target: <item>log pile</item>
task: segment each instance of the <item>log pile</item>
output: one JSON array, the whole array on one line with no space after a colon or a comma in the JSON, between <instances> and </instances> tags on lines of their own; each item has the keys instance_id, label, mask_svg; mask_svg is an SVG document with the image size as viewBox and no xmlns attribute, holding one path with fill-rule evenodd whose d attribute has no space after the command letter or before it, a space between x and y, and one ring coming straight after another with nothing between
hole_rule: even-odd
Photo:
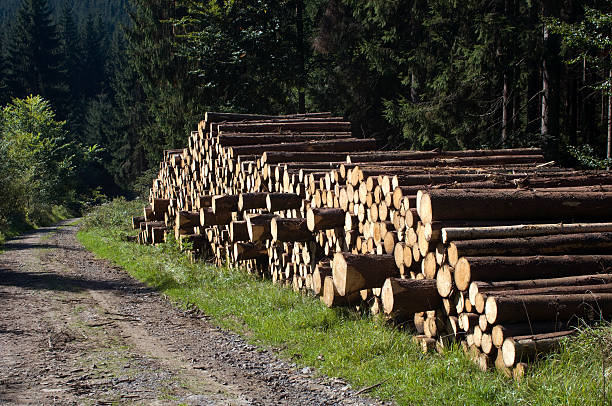
<instances>
[{"instance_id":1,"label":"log pile","mask_svg":"<svg viewBox=\"0 0 612 406\"><path fill-rule=\"evenodd\" d=\"M150 206L144 207L144 216L133 218L133 226L140 231L138 241L144 244L158 244L172 235L195 258L208 258L220 266L239 267L297 291L312 292L328 306L354 306L413 328L423 350L442 349L457 341L482 369L495 366L506 374L520 376L528 360L555 347L572 332L579 319L591 320L612 315L612 176L607 172L581 171L559 168L545 161L540 149L444 151L379 151L375 140L353 138L350 123L326 113L283 116L207 113L185 149L166 151L150 192Z\"/></svg>"}]
</instances>

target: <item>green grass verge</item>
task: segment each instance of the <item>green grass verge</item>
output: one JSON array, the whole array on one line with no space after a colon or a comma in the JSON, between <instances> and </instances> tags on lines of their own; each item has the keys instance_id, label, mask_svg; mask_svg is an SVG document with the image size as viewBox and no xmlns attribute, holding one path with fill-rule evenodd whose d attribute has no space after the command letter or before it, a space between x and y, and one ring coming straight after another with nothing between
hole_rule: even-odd
<instances>
[{"instance_id":1,"label":"green grass verge","mask_svg":"<svg viewBox=\"0 0 612 406\"><path fill-rule=\"evenodd\" d=\"M328 309L315 298L296 293L289 289L278 287L237 270L218 268L205 264L191 264L172 242L159 247L141 246L124 241L127 234L126 220L111 213L126 213L133 209L129 203L123 201L106 206L86 220L78 237L87 249L125 268L131 275L184 304L195 304L222 327L238 332L254 343L281 348L281 355L303 365L312 366L324 374L345 378L355 389L383 382L371 395L384 399L393 399L400 405L593 405L610 404L610 393L604 399L604 390L612 374L609 357L612 338L612 327L606 326L586 331L576 339L565 342L560 352L544 358L535 364L521 383L516 383L495 372L480 372L457 348L442 354L423 355L408 334L387 326L384 322L341 309Z\"/></svg>"}]
</instances>

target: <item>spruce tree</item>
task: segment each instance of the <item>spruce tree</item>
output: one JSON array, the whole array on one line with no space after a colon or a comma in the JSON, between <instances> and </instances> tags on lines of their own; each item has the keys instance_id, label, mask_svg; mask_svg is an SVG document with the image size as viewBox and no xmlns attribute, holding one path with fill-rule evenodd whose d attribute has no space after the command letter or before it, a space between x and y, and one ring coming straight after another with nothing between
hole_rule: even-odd
<instances>
[{"instance_id":1,"label":"spruce tree","mask_svg":"<svg viewBox=\"0 0 612 406\"><path fill-rule=\"evenodd\" d=\"M180 11L176 3L163 0L133 0L134 10L131 14L131 26L126 29L127 45L127 56L138 77L140 85L145 95L145 104L148 110L143 125L140 129L140 135L147 150L147 160L151 166L159 161L163 149L182 147L189 132L201 118L206 108L203 99L199 97L200 91L190 71L195 70L188 60L179 55L175 42L176 32L168 20L176 16Z\"/></svg>"},{"instance_id":2,"label":"spruce tree","mask_svg":"<svg viewBox=\"0 0 612 406\"><path fill-rule=\"evenodd\" d=\"M32 94L40 95L52 101L56 106L59 117L65 117L66 112L63 105L67 91L67 86L65 82L65 71L62 66L61 50L56 28L51 17L52 11L47 0L23 0L20 7L8 47L9 79L9 85L15 97L22 97Z\"/></svg>"},{"instance_id":3,"label":"spruce tree","mask_svg":"<svg viewBox=\"0 0 612 406\"><path fill-rule=\"evenodd\" d=\"M82 29L81 37L82 37L83 58L81 62L82 68L87 74L83 79L81 88L84 95L87 99L91 99L95 97L102 91L104 80L104 68L106 59L104 42L105 30L99 18L94 19L92 15L89 15Z\"/></svg>"},{"instance_id":4,"label":"spruce tree","mask_svg":"<svg viewBox=\"0 0 612 406\"><path fill-rule=\"evenodd\" d=\"M110 79L112 98L112 108L109 119L111 124L107 137L109 142L108 147L110 156L106 166L118 185L125 188L129 188L143 171L147 169L147 164L145 152L145 140L141 136L142 128L148 126L147 120L149 116L145 102L145 95L137 74L131 61L127 58L125 37L122 32L115 32L109 51L109 62L107 69Z\"/></svg>"},{"instance_id":5,"label":"spruce tree","mask_svg":"<svg viewBox=\"0 0 612 406\"><path fill-rule=\"evenodd\" d=\"M67 105L69 113L67 119L71 131L77 133L81 133L84 113L81 83L85 73L82 64L82 48L78 28L78 24L75 19L71 2L66 0L63 5L59 22L59 28L61 48L62 64L66 71L68 88Z\"/></svg>"},{"instance_id":6,"label":"spruce tree","mask_svg":"<svg viewBox=\"0 0 612 406\"><path fill-rule=\"evenodd\" d=\"M67 69L69 81L68 81L71 95L74 99L80 92L78 84L83 74L81 62L82 56L82 47L80 42L80 38L78 30L78 24L74 16L73 7L69 1L65 1L61 12L59 27L61 43L62 56L64 60L63 65Z\"/></svg>"},{"instance_id":7,"label":"spruce tree","mask_svg":"<svg viewBox=\"0 0 612 406\"><path fill-rule=\"evenodd\" d=\"M3 40L4 36L3 34L0 38L0 106L4 106L10 99L9 89L7 83L7 67L5 55L4 42Z\"/></svg>"}]
</instances>

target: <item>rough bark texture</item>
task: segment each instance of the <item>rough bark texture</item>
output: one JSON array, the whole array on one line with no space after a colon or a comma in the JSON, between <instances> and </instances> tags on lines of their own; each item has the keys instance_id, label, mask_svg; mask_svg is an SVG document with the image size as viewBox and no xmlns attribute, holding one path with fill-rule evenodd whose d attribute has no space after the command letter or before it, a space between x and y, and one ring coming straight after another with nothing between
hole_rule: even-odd
<instances>
[{"instance_id":1,"label":"rough bark texture","mask_svg":"<svg viewBox=\"0 0 612 406\"><path fill-rule=\"evenodd\" d=\"M463 291L467 290L471 281L515 281L533 279L553 278L594 274L599 272L604 273L612 267L612 255L561 255L556 256L496 257L461 257L455 267L454 278L457 288Z\"/></svg>"},{"instance_id":2,"label":"rough bark texture","mask_svg":"<svg viewBox=\"0 0 612 406\"><path fill-rule=\"evenodd\" d=\"M499 190L431 190L422 194L418 206L421 221L428 222L435 220L451 220L455 219L470 220L549 220L558 221L576 219L593 219L599 221L612 219L612 193L602 192L586 193L572 193L551 191ZM541 209L546 206L546 210Z\"/></svg>"}]
</instances>

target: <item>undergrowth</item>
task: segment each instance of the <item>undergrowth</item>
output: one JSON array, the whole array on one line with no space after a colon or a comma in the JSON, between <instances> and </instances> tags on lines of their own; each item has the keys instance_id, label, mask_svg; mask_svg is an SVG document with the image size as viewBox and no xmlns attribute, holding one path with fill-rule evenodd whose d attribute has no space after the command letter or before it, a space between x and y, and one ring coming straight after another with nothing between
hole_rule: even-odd
<instances>
[{"instance_id":1,"label":"undergrowth","mask_svg":"<svg viewBox=\"0 0 612 406\"><path fill-rule=\"evenodd\" d=\"M62 206L50 206L46 208L39 210L38 214L35 220L17 216L6 219L0 218L0 252L6 240L34 230L39 227L43 227L50 226L62 220L64 220L74 216L74 213L70 210Z\"/></svg>"},{"instance_id":2,"label":"undergrowth","mask_svg":"<svg viewBox=\"0 0 612 406\"><path fill-rule=\"evenodd\" d=\"M610 378L612 367L609 359L612 348L612 327L608 324L582 330L576 338L564 342L560 351L542 358L531 366L522 382L515 382L494 371L484 372L477 369L457 347L442 354L422 354L418 346L412 343L410 334L398 330L379 320L344 309L327 309L317 298L296 293L289 289L275 286L237 269L219 268L203 263L192 264L173 242L154 247L125 242L130 215L138 214L142 202L117 201L88 214L78 237L87 249L124 267L131 275L164 293L184 306L195 305L211 317L214 323L243 335L256 344L278 348L281 355L299 364L315 367L320 373L344 378L356 388L379 384L370 394L379 398L395 400L399 405L610 405Z\"/></svg>"}]
</instances>

